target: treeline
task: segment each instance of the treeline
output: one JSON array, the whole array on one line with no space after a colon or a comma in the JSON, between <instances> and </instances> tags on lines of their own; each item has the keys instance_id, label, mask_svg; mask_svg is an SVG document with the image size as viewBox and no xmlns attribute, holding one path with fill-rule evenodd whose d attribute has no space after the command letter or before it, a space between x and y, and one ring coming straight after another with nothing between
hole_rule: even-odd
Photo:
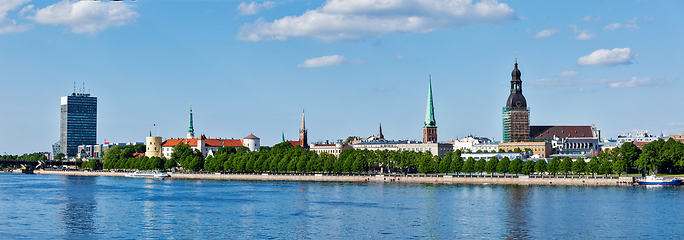
<instances>
[{"instance_id":1,"label":"treeline","mask_svg":"<svg viewBox=\"0 0 684 240\"><path fill-rule=\"evenodd\" d=\"M33 161L44 160L48 160L44 153L39 153L34 153L19 155L0 155L0 160L22 160Z\"/></svg>"}]
</instances>

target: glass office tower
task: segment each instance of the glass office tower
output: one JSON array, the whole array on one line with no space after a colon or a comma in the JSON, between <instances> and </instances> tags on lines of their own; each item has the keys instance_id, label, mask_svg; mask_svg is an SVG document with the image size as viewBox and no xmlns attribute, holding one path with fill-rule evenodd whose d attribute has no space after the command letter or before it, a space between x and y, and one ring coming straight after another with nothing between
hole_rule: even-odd
<instances>
[{"instance_id":1,"label":"glass office tower","mask_svg":"<svg viewBox=\"0 0 684 240\"><path fill-rule=\"evenodd\" d=\"M85 93L72 93L72 94L61 98L61 117L60 132L61 152L68 157L76 157L78 153L78 145L89 145L96 144L97 118L97 98Z\"/></svg>"}]
</instances>

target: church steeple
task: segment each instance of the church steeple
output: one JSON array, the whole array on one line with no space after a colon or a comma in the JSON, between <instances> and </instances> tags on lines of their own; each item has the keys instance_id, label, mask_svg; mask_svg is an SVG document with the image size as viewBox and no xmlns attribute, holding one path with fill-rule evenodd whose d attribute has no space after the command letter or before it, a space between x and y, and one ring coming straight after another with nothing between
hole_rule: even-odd
<instances>
[{"instance_id":1,"label":"church steeple","mask_svg":"<svg viewBox=\"0 0 684 240\"><path fill-rule=\"evenodd\" d=\"M282 137L281 135L282 139L281 142L285 142L284 133L283 131L282 133Z\"/></svg>"},{"instance_id":2,"label":"church steeple","mask_svg":"<svg viewBox=\"0 0 684 240\"><path fill-rule=\"evenodd\" d=\"M190 139L194 138L194 134L193 121L192 107L190 108L189 119L189 127L188 129L187 138Z\"/></svg>"},{"instance_id":3,"label":"church steeple","mask_svg":"<svg viewBox=\"0 0 684 240\"><path fill-rule=\"evenodd\" d=\"M431 79L431 74L429 77L429 86L428 99L426 112L425 127L436 127L436 123L434 115L433 98L432 94Z\"/></svg>"},{"instance_id":4,"label":"church steeple","mask_svg":"<svg viewBox=\"0 0 684 240\"><path fill-rule=\"evenodd\" d=\"M381 123L380 121L379 128L379 132L377 136L378 139L384 139L384 134L383 136Z\"/></svg>"},{"instance_id":5,"label":"church steeple","mask_svg":"<svg viewBox=\"0 0 684 240\"><path fill-rule=\"evenodd\" d=\"M307 130L305 126L305 114L303 109L302 118L302 124L301 128L299 132L299 138L300 146L302 146L304 148L308 148L307 134Z\"/></svg>"},{"instance_id":6,"label":"church steeple","mask_svg":"<svg viewBox=\"0 0 684 240\"><path fill-rule=\"evenodd\" d=\"M436 121L434 115L434 111L432 91L431 80L431 74L429 77L429 86L428 99L426 113L426 118L424 123L423 134L423 143L433 143L437 142L437 128Z\"/></svg>"}]
</instances>

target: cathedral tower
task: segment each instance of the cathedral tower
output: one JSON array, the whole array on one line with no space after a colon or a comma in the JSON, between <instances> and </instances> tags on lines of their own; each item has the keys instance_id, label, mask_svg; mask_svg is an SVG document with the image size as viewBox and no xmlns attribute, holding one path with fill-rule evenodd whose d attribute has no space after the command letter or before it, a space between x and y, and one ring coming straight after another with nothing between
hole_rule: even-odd
<instances>
[{"instance_id":1,"label":"cathedral tower","mask_svg":"<svg viewBox=\"0 0 684 240\"><path fill-rule=\"evenodd\" d=\"M423 134L423 143L433 143L437 142L437 127L434 115L433 99L432 94L431 79L431 75L429 78L429 87L427 107L426 114L426 118L424 123Z\"/></svg>"},{"instance_id":2,"label":"cathedral tower","mask_svg":"<svg viewBox=\"0 0 684 240\"><path fill-rule=\"evenodd\" d=\"M503 142L529 142L529 136L530 126L529 123L529 109L527 106L526 100L522 93L522 88L521 73L518 68L517 57L516 60L514 69L511 74L512 76L510 94L503 110Z\"/></svg>"}]
</instances>

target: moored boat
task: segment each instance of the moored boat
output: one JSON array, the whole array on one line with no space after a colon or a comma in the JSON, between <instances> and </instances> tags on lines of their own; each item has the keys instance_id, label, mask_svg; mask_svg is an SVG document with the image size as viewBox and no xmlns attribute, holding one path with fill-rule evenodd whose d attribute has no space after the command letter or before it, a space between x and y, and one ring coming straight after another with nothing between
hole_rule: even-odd
<instances>
[{"instance_id":1,"label":"moored boat","mask_svg":"<svg viewBox=\"0 0 684 240\"><path fill-rule=\"evenodd\" d=\"M644 178L640 178L636 179L636 182L640 185L680 185L682 181L682 179L672 178L665 179L664 177L656 177L655 175L651 175Z\"/></svg>"},{"instance_id":2,"label":"moored boat","mask_svg":"<svg viewBox=\"0 0 684 240\"><path fill-rule=\"evenodd\" d=\"M137 172L129 173L125 174L125 177L144 178L161 178L170 177L170 175L164 172L154 171L135 171Z\"/></svg>"}]
</instances>

